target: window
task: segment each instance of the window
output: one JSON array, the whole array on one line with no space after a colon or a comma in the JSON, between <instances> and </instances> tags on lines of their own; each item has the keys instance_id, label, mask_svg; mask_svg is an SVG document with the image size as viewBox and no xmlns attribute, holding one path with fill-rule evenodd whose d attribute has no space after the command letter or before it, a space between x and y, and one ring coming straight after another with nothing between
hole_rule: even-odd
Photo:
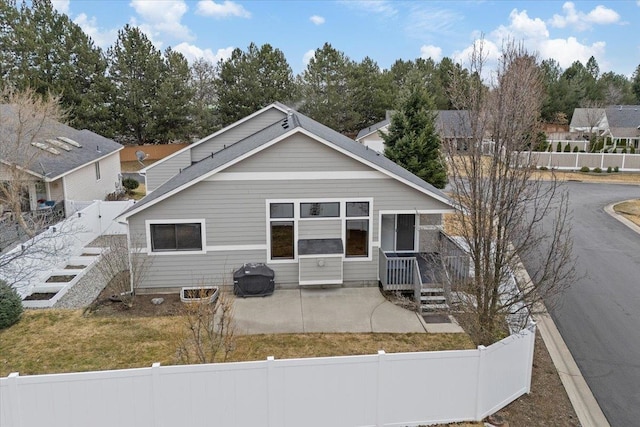
<instances>
[{"instance_id":1,"label":"window","mask_svg":"<svg viewBox=\"0 0 640 427\"><path fill-rule=\"evenodd\" d=\"M177 224L150 224L151 246L153 252L174 251L199 251L203 250L202 227L202 223L179 223Z\"/></svg>"},{"instance_id":2,"label":"window","mask_svg":"<svg viewBox=\"0 0 640 427\"><path fill-rule=\"evenodd\" d=\"M101 179L100 166L99 161L95 163L95 168L96 180L100 180Z\"/></svg>"},{"instance_id":3,"label":"window","mask_svg":"<svg viewBox=\"0 0 640 427\"><path fill-rule=\"evenodd\" d=\"M270 231L271 253L271 259L295 259L295 230L293 218L294 218L294 203L271 203L269 207L270 215ZM290 221L284 221L281 219L290 219Z\"/></svg>"},{"instance_id":4,"label":"window","mask_svg":"<svg viewBox=\"0 0 640 427\"><path fill-rule=\"evenodd\" d=\"M271 224L271 259L294 259L294 221L273 221Z\"/></svg>"},{"instance_id":5,"label":"window","mask_svg":"<svg viewBox=\"0 0 640 427\"><path fill-rule=\"evenodd\" d=\"M345 226L345 235L346 245L345 252L346 257L368 257L369 253L369 202L346 202L346 214L347 218Z\"/></svg>"},{"instance_id":6,"label":"window","mask_svg":"<svg viewBox=\"0 0 640 427\"><path fill-rule=\"evenodd\" d=\"M319 218L336 217L340 217L340 202L326 202L324 203L300 203L300 218Z\"/></svg>"}]
</instances>

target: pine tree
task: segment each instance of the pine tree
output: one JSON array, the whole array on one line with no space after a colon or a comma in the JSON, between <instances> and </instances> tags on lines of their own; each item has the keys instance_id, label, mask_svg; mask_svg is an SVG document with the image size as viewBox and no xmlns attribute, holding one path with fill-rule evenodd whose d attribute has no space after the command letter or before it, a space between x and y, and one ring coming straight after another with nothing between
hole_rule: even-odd
<instances>
[{"instance_id":1,"label":"pine tree","mask_svg":"<svg viewBox=\"0 0 640 427\"><path fill-rule=\"evenodd\" d=\"M415 85L397 113L393 115L388 134L382 136L385 142L385 156L416 175L422 179L438 188L444 188L447 183L447 169L441 149L441 142L436 130L436 115L433 109L433 102L422 86Z\"/></svg>"},{"instance_id":2,"label":"pine tree","mask_svg":"<svg viewBox=\"0 0 640 427\"><path fill-rule=\"evenodd\" d=\"M215 76L216 74L215 65L205 59L201 58L193 62L191 66L191 74L190 85L194 94L192 99L193 111L193 127L194 137L201 138L212 133L221 127L216 112L217 97L215 87Z\"/></svg>"}]
</instances>

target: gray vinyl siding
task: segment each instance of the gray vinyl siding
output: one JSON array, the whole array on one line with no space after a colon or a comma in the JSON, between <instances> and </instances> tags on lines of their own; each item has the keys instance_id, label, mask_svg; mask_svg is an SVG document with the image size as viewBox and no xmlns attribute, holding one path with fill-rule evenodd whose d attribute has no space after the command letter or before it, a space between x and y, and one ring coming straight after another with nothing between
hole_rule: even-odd
<instances>
[{"instance_id":1,"label":"gray vinyl siding","mask_svg":"<svg viewBox=\"0 0 640 427\"><path fill-rule=\"evenodd\" d=\"M191 156L188 149L168 159L159 164L150 166L146 173L146 188L147 192L153 191L166 181L180 172L180 170L185 168L191 165Z\"/></svg>"},{"instance_id":2,"label":"gray vinyl siding","mask_svg":"<svg viewBox=\"0 0 640 427\"><path fill-rule=\"evenodd\" d=\"M225 172L273 172L296 171L368 171L372 169L367 166L303 134L296 134L260 152L225 170Z\"/></svg>"},{"instance_id":3,"label":"gray vinyl siding","mask_svg":"<svg viewBox=\"0 0 640 427\"><path fill-rule=\"evenodd\" d=\"M300 220L298 223L298 239L314 239L337 238L342 238L342 222L340 219L332 220L321 220L317 219L315 220Z\"/></svg>"},{"instance_id":4,"label":"gray vinyl siding","mask_svg":"<svg viewBox=\"0 0 640 427\"><path fill-rule=\"evenodd\" d=\"M271 108L256 116L240 124L193 147L191 151L191 161L198 161L212 154L221 150L225 147L237 142L263 129L284 118L285 113L275 108Z\"/></svg>"},{"instance_id":5,"label":"gray vinyl siding","mask_svg":"<svg viewBox=\"0 0 640 427\"><path fill-rule=\"evenodd\" d=\"M343 268L344 281L346 284L367 286L368 285L377 284L378 276L378 247L372 247L372 261L345 261Z\"/></svg>"},{"instance_id":6,"label":"gray vinyl siding","mask_svg":"<svg viewBox=\"0 0 640 427\"><path fill-rule=\"evenodd\" d=\"M342 278L343 261L341 256L337 256L333 257L326 257L318 258L314 257L310 258L300 258L299 262L300 276L300 281L334 281L341 280Z\"/></svg>"}]
</instances>

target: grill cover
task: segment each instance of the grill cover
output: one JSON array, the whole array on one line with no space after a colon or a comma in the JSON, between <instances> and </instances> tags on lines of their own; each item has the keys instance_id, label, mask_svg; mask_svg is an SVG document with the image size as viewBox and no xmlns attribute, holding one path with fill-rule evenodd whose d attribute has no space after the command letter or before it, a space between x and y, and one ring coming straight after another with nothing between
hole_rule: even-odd
<instances>
[{"instance_id":1,"label":"grill cover","mask_svg":"<svg viewBox=\"0 0 640 427\"><path fill-rule=\"evenodd\" d=\"M234 272L234 294L241 297L254 296L267 296L273 294L275 285L274 278L275 276L274 271L262 263L249 263L244 265Z\"/></svg>"}]
</instances>

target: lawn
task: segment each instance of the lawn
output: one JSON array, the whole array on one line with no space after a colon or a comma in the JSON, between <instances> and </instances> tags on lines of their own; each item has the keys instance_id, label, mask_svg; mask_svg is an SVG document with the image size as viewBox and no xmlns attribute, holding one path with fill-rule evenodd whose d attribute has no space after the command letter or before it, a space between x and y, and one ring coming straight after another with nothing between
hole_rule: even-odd
<instances>
[{"instance_id":1,"label":"lawn","mask_svg":"<svg viewBox=\"0 0 640 427\"><path fill-rule=\"evenodd\" d=\"M617 213L622 215L626 218L633 222L640 227L640 200L631 200L625 202L619 203L614 206L614 211Z\"/></svg>"},{"instance_id":2,"label":"lawn","mask_svg":"<svg viewBox=\"0 0 640 427\"><path fill-rule=\"evenodd\" d=\"M6 376L12 372L18 372L22 375L147 367L156 361L165 365L177 363L175 356L178 334L184 320L181 316L135 317L129 318L122 317L84 316L81 310L27 310L18 324L0 333L0 376ZM435 350L470 349L475 348L466 334L381 334L295 334L245 335L236 337L237 348L231 355L231 361L264 360L268 356L279 358L292 358L365 354L374 354L380 349L390 352L428 351Z\"/></svg>"}]
</instances>

